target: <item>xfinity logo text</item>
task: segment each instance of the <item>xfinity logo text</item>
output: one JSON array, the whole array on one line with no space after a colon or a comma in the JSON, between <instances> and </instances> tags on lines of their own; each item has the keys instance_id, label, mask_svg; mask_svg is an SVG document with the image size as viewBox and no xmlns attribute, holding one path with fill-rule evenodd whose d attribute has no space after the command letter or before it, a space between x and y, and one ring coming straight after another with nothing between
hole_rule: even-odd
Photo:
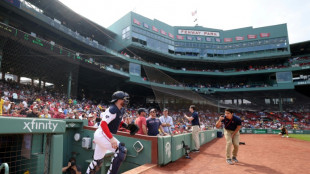
<instances>
[{"instance_id":1,"label":"xfinity logo text","mask_svg":"<svg viewBox=\"0 0 310 174\"><path fill-rule=\"evenodd\" d=\"M52 123L51 121L47 122L36 122L36 120L34 119L30 122L24 122L24 128L22 129L28 129L30 133L31 132L34 130L52 130L53 133L56 129L58 125L58 123Z\"/></svg>"}]
</instances>

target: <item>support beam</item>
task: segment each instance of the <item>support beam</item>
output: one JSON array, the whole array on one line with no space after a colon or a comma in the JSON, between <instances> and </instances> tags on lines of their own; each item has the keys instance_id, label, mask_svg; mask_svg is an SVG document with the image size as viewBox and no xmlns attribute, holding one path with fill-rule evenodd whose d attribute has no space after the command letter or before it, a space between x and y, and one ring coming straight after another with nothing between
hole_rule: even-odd
<instances>
[{"instance_id":1,"label":"support beam","mask_svg":"<svg viewBox=\"0 0 310 174\"><path fill-rule=\"evenodd\" d=\"M72 72L69 73L68 81L68 85L67 96L69 100L71 97L71 90L72 76Z\"/></svg>"},{"instance_id":2,"label":"support beam","mask_svg":"<svg viewBox=\"0 0 310 174\"><path fill-rule=\"evenodd\" d=\"M41 83L42 81L39 77L39 87L41 90Z\"/></svg>"},{"instance_id":3,"label":"support beam","mask_svg":"<svg viewBox=\"0 0 310 174\"><path fill-rule=\"evenodd\" d=\"M52 135L51 140L51 147L50 158L49 173L61 173L63 165L63 135L59 134L58 135L56 134L57 135Z\"/></svg>"},{"instance_id":4,"label":"support beam","mask_svg":"<svg viewBox=\"0 0 310 174\"><path fill-rule=\"evenodd\" d=\"M21 76L19 74L17 77L17 83L20 84Z\"/></svg>"},{"instance_id":5,"label":"support beam","mask_svg":"<svg viewBox=\"0 0 310 174\"><path fill-rule=\"evenodd\" d=\"M2 71L2 78L1 78L4 82L5 80L5 72Z\"/></svg>"}]
</instances>

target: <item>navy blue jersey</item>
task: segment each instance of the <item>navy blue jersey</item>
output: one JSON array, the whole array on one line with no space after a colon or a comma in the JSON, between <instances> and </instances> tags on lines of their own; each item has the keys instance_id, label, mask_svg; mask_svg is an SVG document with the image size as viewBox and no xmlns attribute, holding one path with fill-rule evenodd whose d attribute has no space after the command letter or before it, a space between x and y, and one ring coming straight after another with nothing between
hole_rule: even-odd
<instances>
[{"instance_id":1,"label":"navy blue jersey","mask_svg":"<svg viewBox=\"0 0 310 174\"><path fill-rule=\"evenodd\" d=\"M153 136L157 136L159 133L158 128L159 130L159 127L161 124L160 120L157 118L150 118L146 119L147 126L146 124L146 126L148 130L148 135Z\"/></svg>"},{"instance_id":2,"label":"navy blue jersey","mask_svg":"<svg viewBox=\"0 0 310 174\"><path fill-rule=\"evenodd\" d=\"M108 126L111 133L116 134L120 124L122 120L123 115L125 114L125 110L124 108L118 109L118 107L114 104L109 107L108 112L106 112L104 117L103 120L107 121Z\"/></svg>"},{"instance_id":3,"label":"navy blue jersey","mask_svg":"<svg viewBox=\"0 0 310 174\"><path fill-rule=\"evenodd\" d=\"M237 126L241 125L241 119L237 116L233 115L233 116L231 120L225 117L223 121L222 119L222 123L224 123L224 125L225 129L226 129L234 131L236 130Z\"/></svg>"},{"instance_id":4,"label":"navy blue jersey","mask_svg":"<svg viewBox=\"0 0 310 174\"><path fill-rule=\"evenodd\" d=\"M192 116L194 119L191 121L192 125L192 126L199 125L200 125L199 122L198 112L194 112L193 111Z\"/></svg>"}]
</instances>

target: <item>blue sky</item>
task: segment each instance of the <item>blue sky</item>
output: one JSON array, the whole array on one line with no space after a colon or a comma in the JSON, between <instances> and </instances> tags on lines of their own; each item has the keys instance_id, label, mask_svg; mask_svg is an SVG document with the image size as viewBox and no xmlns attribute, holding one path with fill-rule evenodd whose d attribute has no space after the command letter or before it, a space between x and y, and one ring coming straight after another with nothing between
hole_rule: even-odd
<instances>
[{"instance_id":1,"label":"blue sky","mask_svg":"<svg viewBox=\"0 0 310 174\"><path fill-rule=\"evenodd\" d=\"M191 13L197 9L198 24L203 27L227 30L251 26L255 28L272 25L287 23L290 44L291 43L301 42L310 40L310 0L233 0L174 0L158 0L154 1L146 0L87 0L59 0L70 8L85 17L105 27L109 26L126 14L131 11L135 12L146 17L159 20L173 26L195 26L194 18Z\"/></svg>"}]
</instances>

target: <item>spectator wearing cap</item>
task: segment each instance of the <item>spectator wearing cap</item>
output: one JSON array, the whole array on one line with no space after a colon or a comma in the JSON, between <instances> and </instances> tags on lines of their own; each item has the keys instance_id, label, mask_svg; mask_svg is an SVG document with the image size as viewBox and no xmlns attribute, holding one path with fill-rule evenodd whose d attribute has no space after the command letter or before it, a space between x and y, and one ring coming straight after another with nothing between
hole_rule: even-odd
<instances>
[{"instance_id":1,"label":"spectator wearing cap","mask_svg":"<svg viewBox=\"0 0 310 174\"><path fill-rule=\"evenodd\" d=\"M163 134L166 135L166 134L163 129L161 125L160 119L156 118L156 109L154 108L150 110L150 117L146 120L147 124L148 133L146 133L150 136L155 136L159 135L159 128Z\"/></svg>"},{"instance_id":2,"label":"spectator wearing cap","mask_svg":"<svg viewBox=\"0 0 310 174\"><path fill-rule=\"evenodd\" d=\"M160 125L162 126L165 133L170 134L172 133L171 128L173 128L173 121L171 116L168 116L168 110L166 107L163 111L163 116L162 116L158 119L160 120L162 124Z\"/></svg>"},{"instance_id":3,"label":"spectator wearing cap","mask_svg":"<svg viewBox=\"0 0 310 174\"><path fill-rule=\"evenodd\" d=\"M94 126L94 119L93 121L94 115L90 113L87 117L88 121L88 126Z\"/></svg>"},{"instance_id":4,"label":"spectator wearing cap","mask_svg":"<svg viewBox=\"0 0 310 174\"><path fill-rule=\"evenodd\" d=\"M28 115L27 113L27 117L35 117L33 118L39 117L39 113L38 108L37 106L33 106L32 110Z\"/></svg>"},{"instance_id":5,"label":"spectator wearing cap","mask_svg":"<svg viewBox=\"0 0 310 174\"><path fill-rule=\"evenodd\" d=\"M54 114L53 118L64 119L65 118L65 114L64 116L62 108L59 108L57 111L59 112L55 112L55 116Z\"/></svg>"},{"instance_id":6,"label":"spectator wearing cap","mask_svg":"<svg viewBox=\"0 0 310 174\"><path fill-rule=\"evenodd\" d=\"M138 134L145 135L147 134L146 123L146 112L144 108L140 108L139 110L138 108L138 117L135 121L135 124L138 125L139 129L140 130L136 133Z\"/></svg>"}]
</instances>

